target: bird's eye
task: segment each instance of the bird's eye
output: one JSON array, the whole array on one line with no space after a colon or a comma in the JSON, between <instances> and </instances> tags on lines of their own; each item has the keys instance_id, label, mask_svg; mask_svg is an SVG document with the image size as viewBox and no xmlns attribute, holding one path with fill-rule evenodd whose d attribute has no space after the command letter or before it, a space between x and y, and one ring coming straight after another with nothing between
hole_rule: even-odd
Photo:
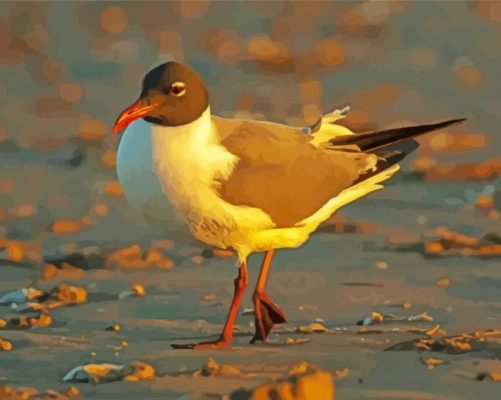
<instances>
[{"instance_id":1,"label":"bird's eye","mask_svg":"<svg viewBox=\"0 0 501 400\"><path fill-rule=\"evenodd\" d=\"M184 95L186 91L186 86L184 82L178 81L176 82L174 82L171 86L171 92L174 96L179 97Z\"/></svg>"}]
</instances>

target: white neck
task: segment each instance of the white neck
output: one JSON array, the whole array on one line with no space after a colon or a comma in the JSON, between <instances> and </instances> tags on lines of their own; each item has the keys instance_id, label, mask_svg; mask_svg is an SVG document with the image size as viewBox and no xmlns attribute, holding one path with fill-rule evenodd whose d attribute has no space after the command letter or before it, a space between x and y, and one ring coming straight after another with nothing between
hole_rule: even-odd
<instances>
[{"instance_id":1,"label":"white neck","mask_svg":"<svg viewBox=\"0 0 501 400\"><path fill-rule=\"evenodd\" d=\"M160 141L165 143L170 142L174 142L181 146L182 142L184 146L189 145L200 145L212 143L216 143L217 139L217 136L211 126L211 118L210 107L207 108L197 119L190 123L178 126L166 126L151 124L151 131L156 141Z\"/></svg>"},{"instance_id":2,"label":"white neck","mask_svg":"<svg viewBox=\"0 0 501 400\"><path fill-rule=\"evenodd\" d=\"M184 213L189 212L185 208L202 207L205 198L209 195L208 191L213 191L216 178L223 178L229 175L238 159L219 143L218 133L211 121L210 107L196 120L186 125L174 127L168 127L152 125L151 134L153 168L160 181L163 191L177 208Z\"/></svg>"}]
</instances>

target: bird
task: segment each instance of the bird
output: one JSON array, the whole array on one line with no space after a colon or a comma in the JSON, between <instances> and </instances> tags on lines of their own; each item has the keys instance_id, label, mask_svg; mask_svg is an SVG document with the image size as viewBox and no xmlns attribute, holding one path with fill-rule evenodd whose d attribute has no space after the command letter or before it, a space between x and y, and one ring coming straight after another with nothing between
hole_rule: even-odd
<instances>
[{"instance_id":1,"label":"bird","mask_svg":"<svg viewBox=\"0 0 501 400\"><path fill-rule=\"evenodd\" d=\"M340 208L383 188L383 183L400 170L399 162L418 147L414 137L462 122L466 118L452 119L436 123L402 127L357 134L337 122L347 115L348 107L320 116L316 124L302 128L267 121L225 118L212 114L207 87L200 75L186 64L170 61L154 67L144 77L139 98L119 115L113 127L113 133L122 133L117 152L117 176L129 203L143 214L148 221L162 220L161 215L167 204L195 239L214 248L230 249L238 255L238 272L234 282L233 298L221 334L214 340L183 344L172 344L173 348L194 349L220 349L232 346L233 328L244 293L248 284L247 259L252 253L265 253L252 297L254 307L255 331L250 343L266 342L273 326L287 321L286 315L266 293L267 279L276 250L301 247L318 227Z\"/></svg>"}]
</instances>

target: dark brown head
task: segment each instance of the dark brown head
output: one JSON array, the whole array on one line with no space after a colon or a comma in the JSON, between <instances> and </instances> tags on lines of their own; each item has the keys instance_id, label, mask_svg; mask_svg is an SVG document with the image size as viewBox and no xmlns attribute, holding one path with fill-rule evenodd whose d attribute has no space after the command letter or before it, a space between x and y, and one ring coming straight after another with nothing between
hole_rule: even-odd
<instances>
[{"instance_id":1,"label":"dark brown head","mask_svg":"<svg viewBox=\"0 0 501 400\"><path fill-rule=\"evenodd\" d=\"M142 117L148 122L165 126L177 126L187 124L197 119L207 108L209 104L206 86L199 75L188 67L175 62L167 62L156 67L149 72L143 80L143 85L140 97L136 102L122 112L115 124L113 131L117 133L125 128L133 121Z\"/></svg>"}]
</instances>

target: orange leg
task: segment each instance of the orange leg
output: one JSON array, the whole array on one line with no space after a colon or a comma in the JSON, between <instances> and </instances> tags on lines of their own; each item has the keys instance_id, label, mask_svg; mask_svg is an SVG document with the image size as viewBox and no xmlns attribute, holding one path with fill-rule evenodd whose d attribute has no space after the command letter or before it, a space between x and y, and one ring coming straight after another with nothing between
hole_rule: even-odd
<instances>
[{"instance_id":1,"label":"orange leg","mask_svg":"<svg viewBox=\"0 0 501 400\"><path fill-rule=\"evenodd\" d=\"M194 349L198 350L209 349L222 349L231 345L233 338L233 328L240 304L248 282L248 276L246 264L242 263L239 268L239 272L237 277L234 281L235 289L233 298L223 331L217 340L190 344L176 344L170 345L176 349Z\"/></svg>"},{"instance_id":2,"label":"orange leg","mask_svg":"<svg viewBox=\"0 0 501 400\"><path fill-rule=\"evenodd\" d=\"M250 343L254 343L257 341L266 341L269 333L275 323L276 324L286 322L286 317L282 310L275 304L271 300L265 293L265 289L271 264L275 250L271 249L266 252L261 268L254 293L253 298L255 313L255 324L256 332Z\"/></svg>"}]
</instances>

